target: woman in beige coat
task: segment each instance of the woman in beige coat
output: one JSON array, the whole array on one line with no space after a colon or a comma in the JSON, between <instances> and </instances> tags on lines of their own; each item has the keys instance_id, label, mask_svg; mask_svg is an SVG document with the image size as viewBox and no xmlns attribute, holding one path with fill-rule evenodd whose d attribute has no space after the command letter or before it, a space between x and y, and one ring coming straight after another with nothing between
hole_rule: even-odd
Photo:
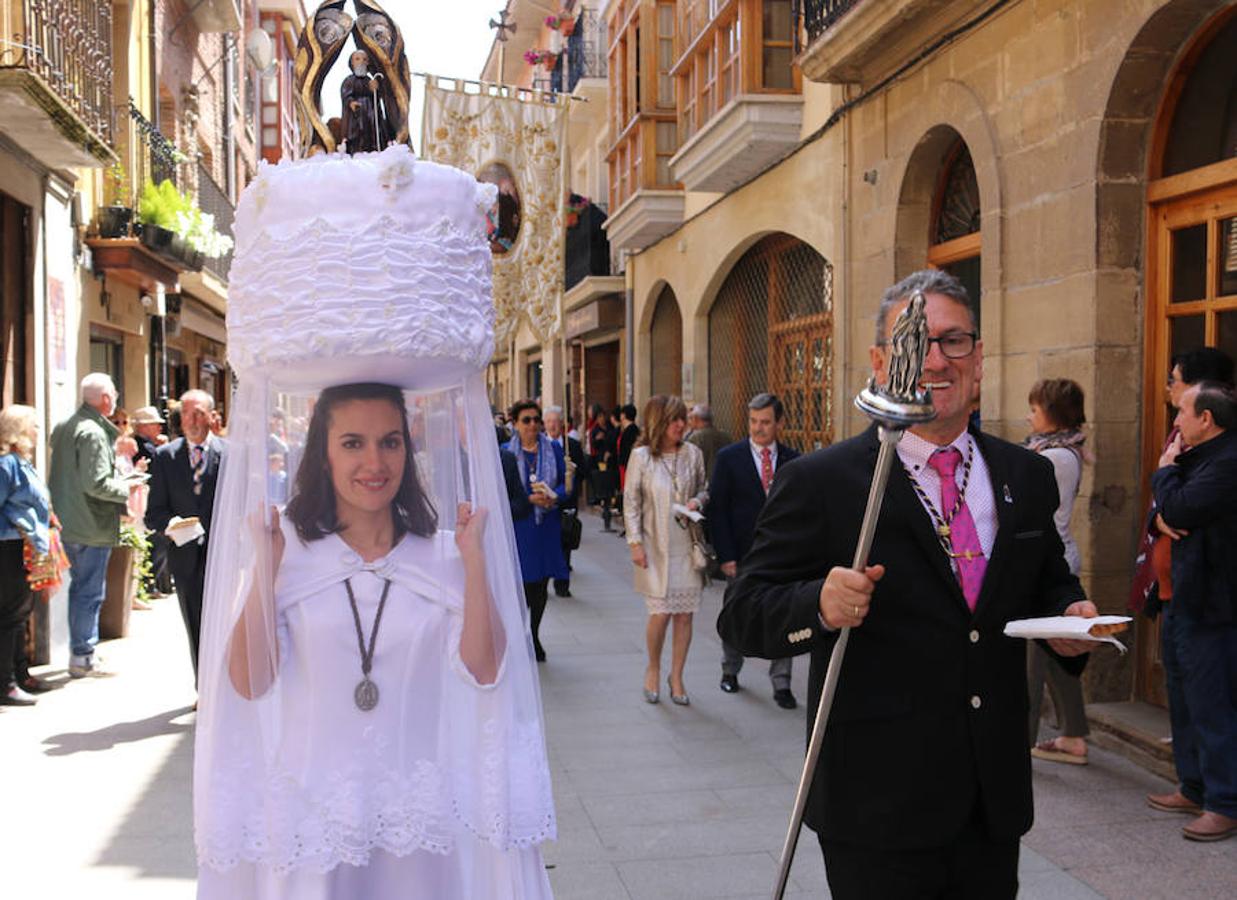
<instances>
[{"instance_id":1,"label":"woman in beige coat","mask_svg":"<svg viewBox=\"0 0 1237 900\"><path fill-rule=\"evenodd\" d=\"M707 486L702 451L692 444L682 441L688 412L682 400L675 396L655 395L647 401L643 414L644 429L628 462L623 496L626 536L634 568L634 590L644 595L649 617L646 629L648 656L643 695L648 703L657 703L662 649L670 620L674 622L671 669L668 681L672 703L685 706L690 703L683 683L683 672L691 637L693 615L699 606L706 575L693 565L691 536L686 518L672 511L675 504L697 511L707 503Z\"/></svg>"}]
</instances>

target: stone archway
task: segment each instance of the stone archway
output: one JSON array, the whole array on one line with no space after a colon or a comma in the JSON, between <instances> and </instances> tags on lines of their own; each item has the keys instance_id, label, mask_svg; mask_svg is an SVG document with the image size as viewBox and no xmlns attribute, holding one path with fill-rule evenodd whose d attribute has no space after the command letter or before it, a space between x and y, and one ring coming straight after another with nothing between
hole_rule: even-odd
<instances>
[{"instance_id":1,"label":"stone archway","mask_svg":"<svg viewBox=\"0 0 1237 900\"><path fill-rule=\"evenodd\" d=\"M654 305L649 329L650 367L650 394L682 395L683 321L676 296L669 284L664 284Z\"/></svg>"},{"instance_id":2,"label":"stone archway","mask_svg":"<svg viewBox=\"0 0 1237 900\"><path fill-rule=\"evenodd\" d=\"M709 396L717 426L737 437L746 432L746 403L754 393L769 391L780 395L786 410L782 435L786 442L804 451L830 444L833 438L832 333L832 265L810 245L786 233L776 233L760 238L735 261L719 287L708 312Z\"/></svg>"}]
</instances>

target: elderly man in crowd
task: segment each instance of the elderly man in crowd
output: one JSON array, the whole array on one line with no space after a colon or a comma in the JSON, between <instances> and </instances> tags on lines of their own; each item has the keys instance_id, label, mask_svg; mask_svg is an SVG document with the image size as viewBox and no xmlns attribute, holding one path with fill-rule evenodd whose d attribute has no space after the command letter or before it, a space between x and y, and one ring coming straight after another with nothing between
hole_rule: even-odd
<instances>
[{"instance_id":1,"label":"elderly man in crowd","mask_svg":"<svg viewBox=\"0 0 1237 900\"><path fill-rule=\"evenodd\" d=\"M211 433L215 399L205 391L189 390L180 399L180 420L184 435L157 450L151 472L151 489L145 522L152 531L167 534L173 543L169 550L169 563L189 640L191 657L196 678L208 540L211 534L213 502L220 463L226 449L227 442ZM204 533L178 543L176 527L170 527L174 517L182 520L197 519Z\"/></svg>"},{"instance_id":2,"label":"elderly man in crowd","mask_svg":"<svg viewBox=\"0 0 1237 900\"><path fill-rule=\"evenodd\" d=\"M551 406L545 410L543 423L546 434L550 441L563 449L565 458L569 464L570 480L566 482L568 489L566 500L558 507L562 511L577 515L581 487L588 473L586 456L579 441L566 433L563 407ZM568 570L568 579L553 579L555 595L559 597L570 597L570 561L572 549L564 544L564 555Z\"/></svg>"},{"instance_id":3,"label":"elderly man in crowd","mask_svg":"<svg viewBox=\"0 0 1237 900\"><path fill-rule=\"evenodd\" d=\"M49 487L53 507L61 523L63 543L71 565L68 604L70 656L69 675L74 678L108 676L94 652L98 639L99 613L105 596L107 567L113 547L120 543L120 525L133 483L116 476L114 447L119 431L109 419L117 406L117 391L111 378L105 373L89 373L80 383L81 405L75 413L55 427L52 436Z\"/></svg>"},{"instance_id":4,"label":"elderly man in crowd","mask_svg":"<svg viewBox=\"0 0 1237 900\"><path fill-rule=\"evenodd\" d=\"M1174 757L1180 785L1177 791L1146 798L1153 808L1196 816L1182 831L1186 839L1208 842L1222 840L1237 833L1237 619L1237 570L1232 563L1237 537L1237 397L1227 385L1204 381L1184 391L1175 424L1179 432L1164 452L1152 480L1154 499L1173 542L1171 555L1172 601L1166 604L1162 629L1164 666L1168 682Z\"/></svg>"},{"instance_id":5,"label":"elderly man in crowd","mask_svg":"<svg viewBox=\"0 0 1237 900\"><path fill-rule=\"evenodd\" d=\"M717 454L722 448L732 443L732 438L728 433L715 427L713 421L713 414L708 403L698 403L691 408L688 419L689 431L685 439L700 448L703 452L707 479L712 477Z\"/></svg>"}]
</instances>

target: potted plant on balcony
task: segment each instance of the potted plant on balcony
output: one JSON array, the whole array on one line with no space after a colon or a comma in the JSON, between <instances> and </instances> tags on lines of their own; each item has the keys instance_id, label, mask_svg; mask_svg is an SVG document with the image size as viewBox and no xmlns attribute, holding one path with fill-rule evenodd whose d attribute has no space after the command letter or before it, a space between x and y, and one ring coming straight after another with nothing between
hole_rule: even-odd
<instances>
[{"instance_id":1,"label":"potted plant on balcony","mask_svg":"<svg viewBox=\"0 0 1237 900\"><path fill-rule=\"evenodd\" d=\"M562 9L557 14L546 17L545 22L546 26L561 33L563 37L569 37L573 33L576 22L575 16L566 9Z\"/></svg>"},{"instance_id":2,"label":"potted plant on balcony","mask_svg":"<svg viewBox=\"0 0 1237 900\"><path fill-rule=\"evenodd\" d=\"M186 211L187 200L170 180L164 180L157 186L149 179L143 188L138 208L142 242L153 251L172 256L172 243L176 233L177 214Z\"/></svg>"},{"instance_id":3,"label":"potted plant on balcony","mask_svg":"<svg viewBox=\"0 0 1237 900\"><path fill-rule=\"evenodd\" d=\"M588 207L590 203L589 198L575 193L570 193L565 208L565 227L572 228L578 225L580 216Z\"/></svg>"},{"instance_id":4,"label":"potted plant on balcony","mask_svg":"<svg viewBox=\"0 0 1237 900\"><path fill-rule=\"evenodd\" d=\"M523 54L524 59L530 66L542 65L548 71L552 71L556 66L558 59L558 54L550 50L536 49L530 49Z\"/></svg>"},{"instance_id":5,"label":"potted plant on balcony","mask_svg":"<svg viewBox=\"0 0 1237 900\"><path fill-rule=\"evenodd\" d=\"M206 258L218 258L229 252L233 246L232 238L217 231L213 214L203 213L197 205L192 205L190 211L178 214L177 233L184 241L191 256L190 261L194 269L200 269Z\"/></svg>"},{"instance_id":6,"label":"potted plant on balcony","mask_svg":"<svg viewBox=\"0 0 1237 900\"><path fill-rule=\"evenodd\" d=\"M103 238L123 238L128 236L132 215L132 208L122 204L127 185L126 173L122 164L117 160L107 171L106 189L112 200L112 204L100 207L98 211L98 235Z\"/></svg>"}]
</instances>

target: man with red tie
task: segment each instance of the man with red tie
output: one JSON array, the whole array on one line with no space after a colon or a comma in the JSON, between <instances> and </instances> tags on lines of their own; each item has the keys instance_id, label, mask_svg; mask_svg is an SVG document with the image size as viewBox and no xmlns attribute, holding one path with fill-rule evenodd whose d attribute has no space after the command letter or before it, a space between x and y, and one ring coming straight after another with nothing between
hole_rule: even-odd
<instances>
[{"instance_id":1,"label":"man with red tie","mask_svg":"<svg viewBox=\"0 0 1237 900\"><path fill-rule=\"evenodd\" d=\"M189 641L190 653L196 679L208 541L211 535L213 505L219 468L226 449L226 442L212 433L210 427L215 405L214 397L203 390L190 390L180 398L181 426L185 435L156 450L151 471L150 490L145 521L147 528L165 535L173 517L184 519L197 518L205 533L183 543L172 543L169 549L169 563Z\"/></svg>"},{"instance_id":2,"label":"man with red tie","mask_svg":"<svg viewBox=\"0 0 1237 900\"><path fill-rule=\"evenodd\" d=\"M1027 746L1026 647L1002 634L1007 621L1034 616L1097 614L1067 566L1053 518L1059 499L1050 463L1036 454L967 426L982 374L982 346L969 296L958 280L941 270L916 272L885 292L877 316L877 340L870 352L876 382L885 383L889 361L889 326L918 290L925 294L929 341L921 385L931 389L937 419L909 430L898 446L866 570L850 569L878 451L876 429L800 458L779 472L717 624L720 635L744 653L769 658L810 651L809 706L815 712L837 631L853 628L807 804L805 823L818 834L833 898L1016 897L1019 839L1032 825L1031 767ZM1080 671L1087 643L1052 640L1049 647L1073 671Z\"/></svg>"},{"instance_id":3,"label":"man with red tie","mask_svg":"<svg viewBox=\"0 0 1237 900\"><path fill-rule=\"evenodd\" d=\"M757 520L773 482L776 469L798 456L798 451L778 441L778 431L784 415L783 403L772 393L759 393L748 404L749 439L730 444L718 451L710 481L710 499L707 511L711 537L723 575L732 580L736 577L739 564L751 546ZM791 689L792 657L788 655L770 662L769 671L775 701L782 709L793 710L798 706ZM744 663L743 653L724 641L720 687L723 692L736 693L739 689L738 675Z\"/></svg>"}]
</instances>

